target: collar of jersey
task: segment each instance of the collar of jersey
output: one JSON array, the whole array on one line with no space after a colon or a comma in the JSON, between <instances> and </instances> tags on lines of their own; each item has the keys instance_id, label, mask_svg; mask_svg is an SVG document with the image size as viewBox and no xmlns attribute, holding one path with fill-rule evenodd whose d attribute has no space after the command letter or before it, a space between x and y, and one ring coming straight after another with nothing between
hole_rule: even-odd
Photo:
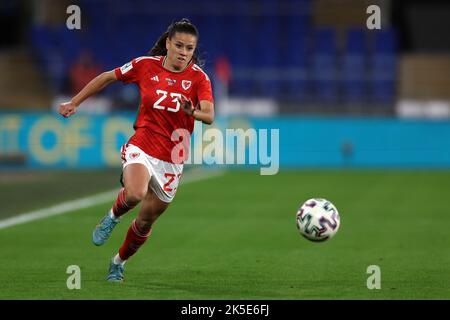
<instances>
[{"instance_id":1,"label":"collar of jersey","mask_svg":"<svg viewBox=\"0 0 450 320\"><path fill-rule=\"evenodd\" d=\"M167 55L165 55L162 61L162 62L161 66L166 70L169 72L174 73L181 73L187 69L191 64L193 59L191 59L187 65L186 66L186 67L179 71L172 71L166 68L165 67L164 65L167 58Z\"/></svg>"}]
</instances>

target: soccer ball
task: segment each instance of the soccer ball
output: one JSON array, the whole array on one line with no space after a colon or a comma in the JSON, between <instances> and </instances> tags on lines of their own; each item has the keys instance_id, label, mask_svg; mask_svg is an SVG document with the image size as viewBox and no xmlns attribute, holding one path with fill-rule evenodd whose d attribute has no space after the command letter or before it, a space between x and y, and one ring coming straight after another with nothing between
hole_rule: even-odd
<instances>
[{"instance_id":1,"label":"soccer ball","mask_svg":"<svg viewBox=\"0 0 450 320\"><path fill-rule=\"evenodd\" d=\"M339 214L335 206L329 200L318 198L314 198L306 201L304 203L297 212L296 217L296 224L300 234L309 240L319 242L327 240L333 237L338 231L340 224L340 219Z\"/></svg>"}]
</instances>

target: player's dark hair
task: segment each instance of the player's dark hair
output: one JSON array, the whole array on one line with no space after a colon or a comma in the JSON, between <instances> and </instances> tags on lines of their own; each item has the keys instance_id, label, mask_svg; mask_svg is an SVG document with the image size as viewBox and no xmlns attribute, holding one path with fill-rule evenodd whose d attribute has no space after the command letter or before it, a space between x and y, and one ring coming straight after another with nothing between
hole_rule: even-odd
<instances>
[{"instance_id":1,"label":"player's dark hair","mask_svg":"<svg viewBox=\"0 0 450 320\"><path fill-rule=\"evenodd\" d=\"M191 23L189 19L185 18L181 20L173 23L168 27L167 31L162 34L148 54L151 56L167 55L166 42L167 38L172 39L176 32L191 34L197 38L197 45L192 58L193 62L201 67L204 63L199 57L198 48L199 34L198 30L195 25Z\"/></svg>"}]
</instances>

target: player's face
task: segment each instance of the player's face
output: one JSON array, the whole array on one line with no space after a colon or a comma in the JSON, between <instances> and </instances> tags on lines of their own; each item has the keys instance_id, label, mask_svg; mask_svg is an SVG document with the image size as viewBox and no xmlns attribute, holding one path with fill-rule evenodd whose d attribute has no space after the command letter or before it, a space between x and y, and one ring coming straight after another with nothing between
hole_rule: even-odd
<instances>
[{"instance_id":1,"label":"player's face","mask_svg":"<svg viewBox=\"0 0 450 320\"><path fill-rule=\"evenodd\" d=\"M176 32L171 39L167 39L166 43L167 53L167 59L169 63L175 70L179 70L183 69L192 58L197 44L197 37L188 33L184 33Z\"/></svg>"}]
</instances>

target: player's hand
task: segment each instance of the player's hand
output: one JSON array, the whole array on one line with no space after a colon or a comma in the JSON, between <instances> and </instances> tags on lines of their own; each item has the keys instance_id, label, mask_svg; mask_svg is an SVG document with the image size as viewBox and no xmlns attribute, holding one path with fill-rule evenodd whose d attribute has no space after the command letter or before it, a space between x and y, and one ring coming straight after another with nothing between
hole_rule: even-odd
<instances>
[{"instance_id":1,"label":"player's hand","mask_svg":"<svg viewBox=\"0 0 450 320\"><path fill-rule=\"evenodd\" d=\"M70 101L69 102L65 102L60 104L59 108L59 112L62 116L66 118L76 113L76 110L77 106Z\"/></svg>"},{"instance_id":2,"label":"player's hand","mask_svg":"<svg viewBox=\"0 0 450 320\"><path fill-rule=\"evenodd\" d=\"M179 97L178 100L181 105L183 111L187 114L192 116L195 108L194 107L191 99L188 98L183 95L182 94L180 99Z\"/></svg>"}]
</instances>

